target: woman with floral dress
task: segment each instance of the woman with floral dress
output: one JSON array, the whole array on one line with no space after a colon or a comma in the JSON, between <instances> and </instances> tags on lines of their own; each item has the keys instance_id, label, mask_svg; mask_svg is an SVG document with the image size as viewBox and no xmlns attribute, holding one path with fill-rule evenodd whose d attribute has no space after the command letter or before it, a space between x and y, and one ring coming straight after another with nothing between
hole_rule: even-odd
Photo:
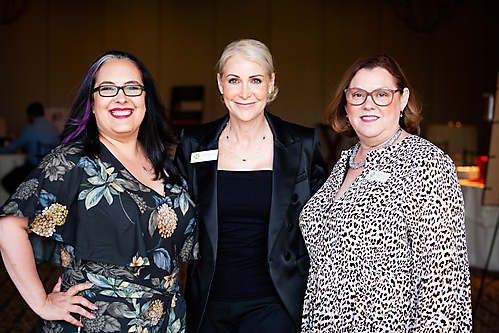
<instances>
[{"instance_id":1,"label":"woman with floral dress","mask_svg":"<svg viewBox=\"0 0 499 333\"><path fill-rule=\"evenodd\" d=\"M195 247L193 233L196 222L196 209L186 190L186 184L173 165L169 147L175 137L165 118L164 108L159 99L151 75L142 62L132 55L123 52L111 51L100 56L88 70L72 108L70 118L62 134L63 143L48 154L2 207L0 223L0 247L5 265L13 281L26 302L41 318L39 331L47 333L66 332L185 332L185 302L179 294L178 263L189 259ZM66 269L52 292L47 295L37 274L35 262L62 266Z\"/></svg>"}]
</instances>

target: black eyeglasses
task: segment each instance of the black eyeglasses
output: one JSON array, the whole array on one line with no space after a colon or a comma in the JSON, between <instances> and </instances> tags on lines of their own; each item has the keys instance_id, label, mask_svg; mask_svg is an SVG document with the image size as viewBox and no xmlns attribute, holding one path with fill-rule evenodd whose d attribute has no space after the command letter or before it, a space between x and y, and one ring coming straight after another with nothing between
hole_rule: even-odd
<instances>
[{"instance_id":1,"label":"black eyeglasses","mask_svg":"<svg viewBox=\"0 0 499 333\"><path fill-rule=\"evenodd\" d=\"M126 85L124 86L106 85L95 87L92 92L98 91L101 97L114 97L119 93L120 88L126 96L132 97L136 97L142 95L143 91L144 91L145 87L141 85Z\"/></svg>"},{"instance_id":2,"label":"black eyeglasses","mask_svg":"<svg viewBox=\"0 0 499 333\"><path fill-rule=\"evenodd\" d=\"M350 88L344 90L346 97L348 103L352 105L357 106L363 104L366 100L368 96L372 97L373 102L379 106L386 106L390 104L393 100L394 94L399 91L402 91L399 89L394 90L388 89L376 89L371 92L367 92L366 90L358 88Z\"/></svg>"}]
</instances>

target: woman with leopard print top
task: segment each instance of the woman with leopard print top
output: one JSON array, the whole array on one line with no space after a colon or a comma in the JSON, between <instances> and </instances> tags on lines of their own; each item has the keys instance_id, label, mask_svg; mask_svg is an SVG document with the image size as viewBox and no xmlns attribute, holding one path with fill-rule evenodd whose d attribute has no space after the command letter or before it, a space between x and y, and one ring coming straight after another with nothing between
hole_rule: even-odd
<instances>
[{"instance_id":1,"label":"woman with leopard print top","mask_svg":"<svg viewBox=\"0 0 499 333\"><path fill-rule=\"evenodd\" d=\"M450 158L437 147L419 136L420 108L401 69L393 59L387 56L373 56L359 60L346 72L326 113L327 120L334 130L350 137L357 135L360 142L342 154L327 181L303 208L300 217L300 225L310 256L311 264L303 311L302 332L468 332L472 331L470 281L465 235L464 204L454 165Z\"/></svg>"}]
</instances>

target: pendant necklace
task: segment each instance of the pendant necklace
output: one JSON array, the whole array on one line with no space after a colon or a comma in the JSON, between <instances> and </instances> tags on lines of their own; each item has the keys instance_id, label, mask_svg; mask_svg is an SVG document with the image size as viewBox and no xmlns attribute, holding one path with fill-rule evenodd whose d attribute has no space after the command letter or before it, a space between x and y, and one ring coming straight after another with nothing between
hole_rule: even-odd
<instances>
[{"instance_id":1,"label":"pendant necklace","mask_svg":"<svg viewBox=\"0 0 499 333\"><path fill-rule=\"evenodd\" d=\"M150 170L149 170L145 167L142 164L142 160L141 155L139 149L137 149L141 165L140 163L140 165L136 163L136 162L131 159L123 152L116 146L110 141L109 140L105 138L106 141L108 142L115 148L131 162L140 167L141 167L144 172L144 173L148 174Z\"/></svg>"},{"instance_id":2,"label":"pendant necklace","mask_svg":"<svg viewBox=\"0 0 499 333\"><path fill-rule=\"evenodd\" d=\"M244 158L243 158L239 156L232 150L229 138L229 135L227 135L226 138L229 145L229 149L232 154L243 161L244 162L245 162L250 159L254 157L259 151L262 146L264 141L265 141L266 137L265 134L262 138L262 141L259 146L255 153L253 153L250 157Z\"/></svg>"},{"instance_id":3,"label":"pendant necklace","mask_svg":"<svg viewBox=\"0 0 499 333\"><path fill-rule=\"evenodd\" d=\"M358 169L364 166L366 162L366 160L363 161L358 163L354 163L354 159L360 146L360 140L355 146L349 159L349 167L353 169ZM382 148L386 148L390 146L394 143L394 141L398 139L401 133L402 129L399 128L399 129L389 141Z\"/></svg>"}]
</instances>

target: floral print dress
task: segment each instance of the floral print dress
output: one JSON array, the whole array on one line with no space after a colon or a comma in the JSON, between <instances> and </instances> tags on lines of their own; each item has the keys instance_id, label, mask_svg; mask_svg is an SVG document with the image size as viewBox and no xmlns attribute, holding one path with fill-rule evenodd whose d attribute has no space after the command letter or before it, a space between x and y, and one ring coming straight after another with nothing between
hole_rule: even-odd
<instances>
[{"instance_id":1,"label":"floral print dress","mask_svg":"<svg viewBox=\"0 0 499 333\"><path fill-rule=\"evenodd\" d=\"M178 274L178 263L196 256L198 246L194 244L194 231L196 223L196 209L186 190L185 181L182 186L164 183L164 197L136 180L103 144L99 156L83 156L81 147L75 144L64 144L55 148L30 175L2 207L1 216L10 215L29 218L30 237L37 262L63 266L62 287L64 291L77 284L89 282L94 286L80 294L98 306L98 310L91 311L97 318L92 320L77 315L84 325L82 329L63 321L43 321L41 326L44 333L87 332L91 333L104 332L185 332L185 302L179 293Z\"/></svg>"}]
</instances>

